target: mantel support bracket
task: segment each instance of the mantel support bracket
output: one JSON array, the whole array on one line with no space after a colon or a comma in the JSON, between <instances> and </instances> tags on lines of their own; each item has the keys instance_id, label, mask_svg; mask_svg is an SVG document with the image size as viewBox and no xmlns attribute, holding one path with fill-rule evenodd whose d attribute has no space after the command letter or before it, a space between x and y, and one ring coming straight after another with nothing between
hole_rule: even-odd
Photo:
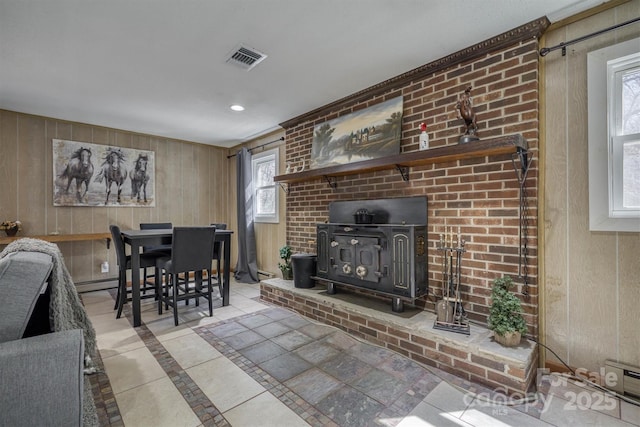
<instances>
[{"instance_id":1,"label":"mantel support bracket","mask_svg":"<svg viewBox=\"0 0 640 427\"><path fill-rule=\"evenodd\" d=\"M289 184L278 183L281 188L285 193L285 194L289 195L290 191Z\"/></svg>"},{"instance_id":2,"label":"mantel support bracket","mask_svg":"<svg viewBox=\"0 0 640 427\"><path fill-rule=\"evenodd\" d=\"M398 170L402 177L403 181L408 182L409 180L409 167L407 166L403 166L396 164L396 169Z\"/></svg>"},{"instance_id":3,"label":"mantel support bracket","mask_svg":"<svg viewBox=\"0 0 640 427\"><path fill-rule=\"evenodd\" d=\"M517 152L512 154L512 163L517 176L518 180L521 185L526 179L527 174L533 159L533 156L529 156L528 150L518 147ZM517 166L516 161L519 159L520 167Z\"/></svg>"},{"instance_id":4,"label":"mantel support bracket","mask_svg":"<svg viewBox=\"0 0 640 427\"><path fill-rule=\"evenodd\" d=\"M325 180L332 189L336 191L337 187L336 177L325 175L323 176Z\"/></svg>"}]
</instances>

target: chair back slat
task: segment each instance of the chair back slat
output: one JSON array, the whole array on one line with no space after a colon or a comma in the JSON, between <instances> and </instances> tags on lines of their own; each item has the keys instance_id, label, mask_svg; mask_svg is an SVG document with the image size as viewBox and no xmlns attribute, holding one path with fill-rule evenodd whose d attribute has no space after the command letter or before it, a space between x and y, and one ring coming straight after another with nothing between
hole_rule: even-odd
<instances>
[{"instance_id":1,"label":"chair back slat","mask_svg":"<svg viewBox=\"0 0 640 427\"><path fill-rule=\"evenodd\" d=\"M124 243L119 226L111 224L109 228L112 236L112 240L115 249L117 260L118 265L124 267L126 264L126 255Z\"/></svg>"}]
</instances>

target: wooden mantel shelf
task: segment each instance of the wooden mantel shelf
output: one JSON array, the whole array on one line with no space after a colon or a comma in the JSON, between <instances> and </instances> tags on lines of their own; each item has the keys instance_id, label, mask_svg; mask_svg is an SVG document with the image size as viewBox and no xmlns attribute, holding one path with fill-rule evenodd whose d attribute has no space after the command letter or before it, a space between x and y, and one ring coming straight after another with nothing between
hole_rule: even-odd
<instances>
[{"instance_id":1,"label":"wooden mantel shelf","mask_svg":"<svg viewBox=\"0 0 640 427\"><path fill-rule=\"evenodd\" d=\"M400 154L393 156L339 165L274 176L274 181L282 183L292 183L312 180L319 177L329 178L396 168L407 168L411 166L439 163L486 156L515 153L521 151L527 151L527 142L521 134L517 134L463 144L449 145L426 150Z\"/></svg>"}]
</instances>

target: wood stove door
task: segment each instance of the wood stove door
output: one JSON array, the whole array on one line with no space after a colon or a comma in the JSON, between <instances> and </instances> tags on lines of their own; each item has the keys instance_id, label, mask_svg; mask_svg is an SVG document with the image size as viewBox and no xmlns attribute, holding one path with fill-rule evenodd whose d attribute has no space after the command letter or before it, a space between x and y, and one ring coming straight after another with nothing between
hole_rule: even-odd
<instances>
[{"instance_id":1,"label":"wood stove door","mask_svg":"<svg viewBox=\"0 0 640 427\"><path fill-rule=\"evenodd\" d=\"M367 282L378 283L382 274L380 271L381 259L380 261L381 254L380 253L381 249L380 240L378 237L364 237L361 236L357 237L358 243L355 247L356 258L355 261L355 269L356 277L363 281Z\"/></svg>"},{"instance_id":2,"label":"wood stove door","mask_svg":"<svg viewBox=\"0 0 640 427\"><path fill-rule=\"evenodd\" d=\"M380 269L380 237L334 234L333 239L330 245L330 256L334 274L339 277L351 279L349 283L359 283L365 286L365 282L378 283L381 276Z\"/></svg>"},{"instance_id":3,"label":"wood stove door","mask_svg":"<svg viewBox=\"0 0 640 427\"><path fill-rule=\"evenodd\" d=\"M331 268L330 275L337 278L342 277L352 278L355 277L355 270L354 266L355 254L355 246L351 242L355 237L348 235L334 234L329 248Z\"/></svg>"}]
</instances>

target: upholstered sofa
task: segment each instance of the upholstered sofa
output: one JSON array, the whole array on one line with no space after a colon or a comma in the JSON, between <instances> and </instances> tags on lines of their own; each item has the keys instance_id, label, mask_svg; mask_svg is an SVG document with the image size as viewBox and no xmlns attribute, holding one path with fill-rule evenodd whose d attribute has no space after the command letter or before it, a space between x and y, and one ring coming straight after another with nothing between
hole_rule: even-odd
<instances>
[{"instance_id":1,"label":"upholstered sofa","mask_svg":"<svg viewBox=\"0 0 640 427\"><path fill-rule=\"evenodd\" d=\"M34 252L12 252L0 259L0 303L2 307L0 318L0 426L24 426L47 425L64 426L83 425L84 360L84 337L81 329L50 333L48 299L49 295L48 282L53 266L52 257L46 253Z\"/></svg>"}]
</instances>

